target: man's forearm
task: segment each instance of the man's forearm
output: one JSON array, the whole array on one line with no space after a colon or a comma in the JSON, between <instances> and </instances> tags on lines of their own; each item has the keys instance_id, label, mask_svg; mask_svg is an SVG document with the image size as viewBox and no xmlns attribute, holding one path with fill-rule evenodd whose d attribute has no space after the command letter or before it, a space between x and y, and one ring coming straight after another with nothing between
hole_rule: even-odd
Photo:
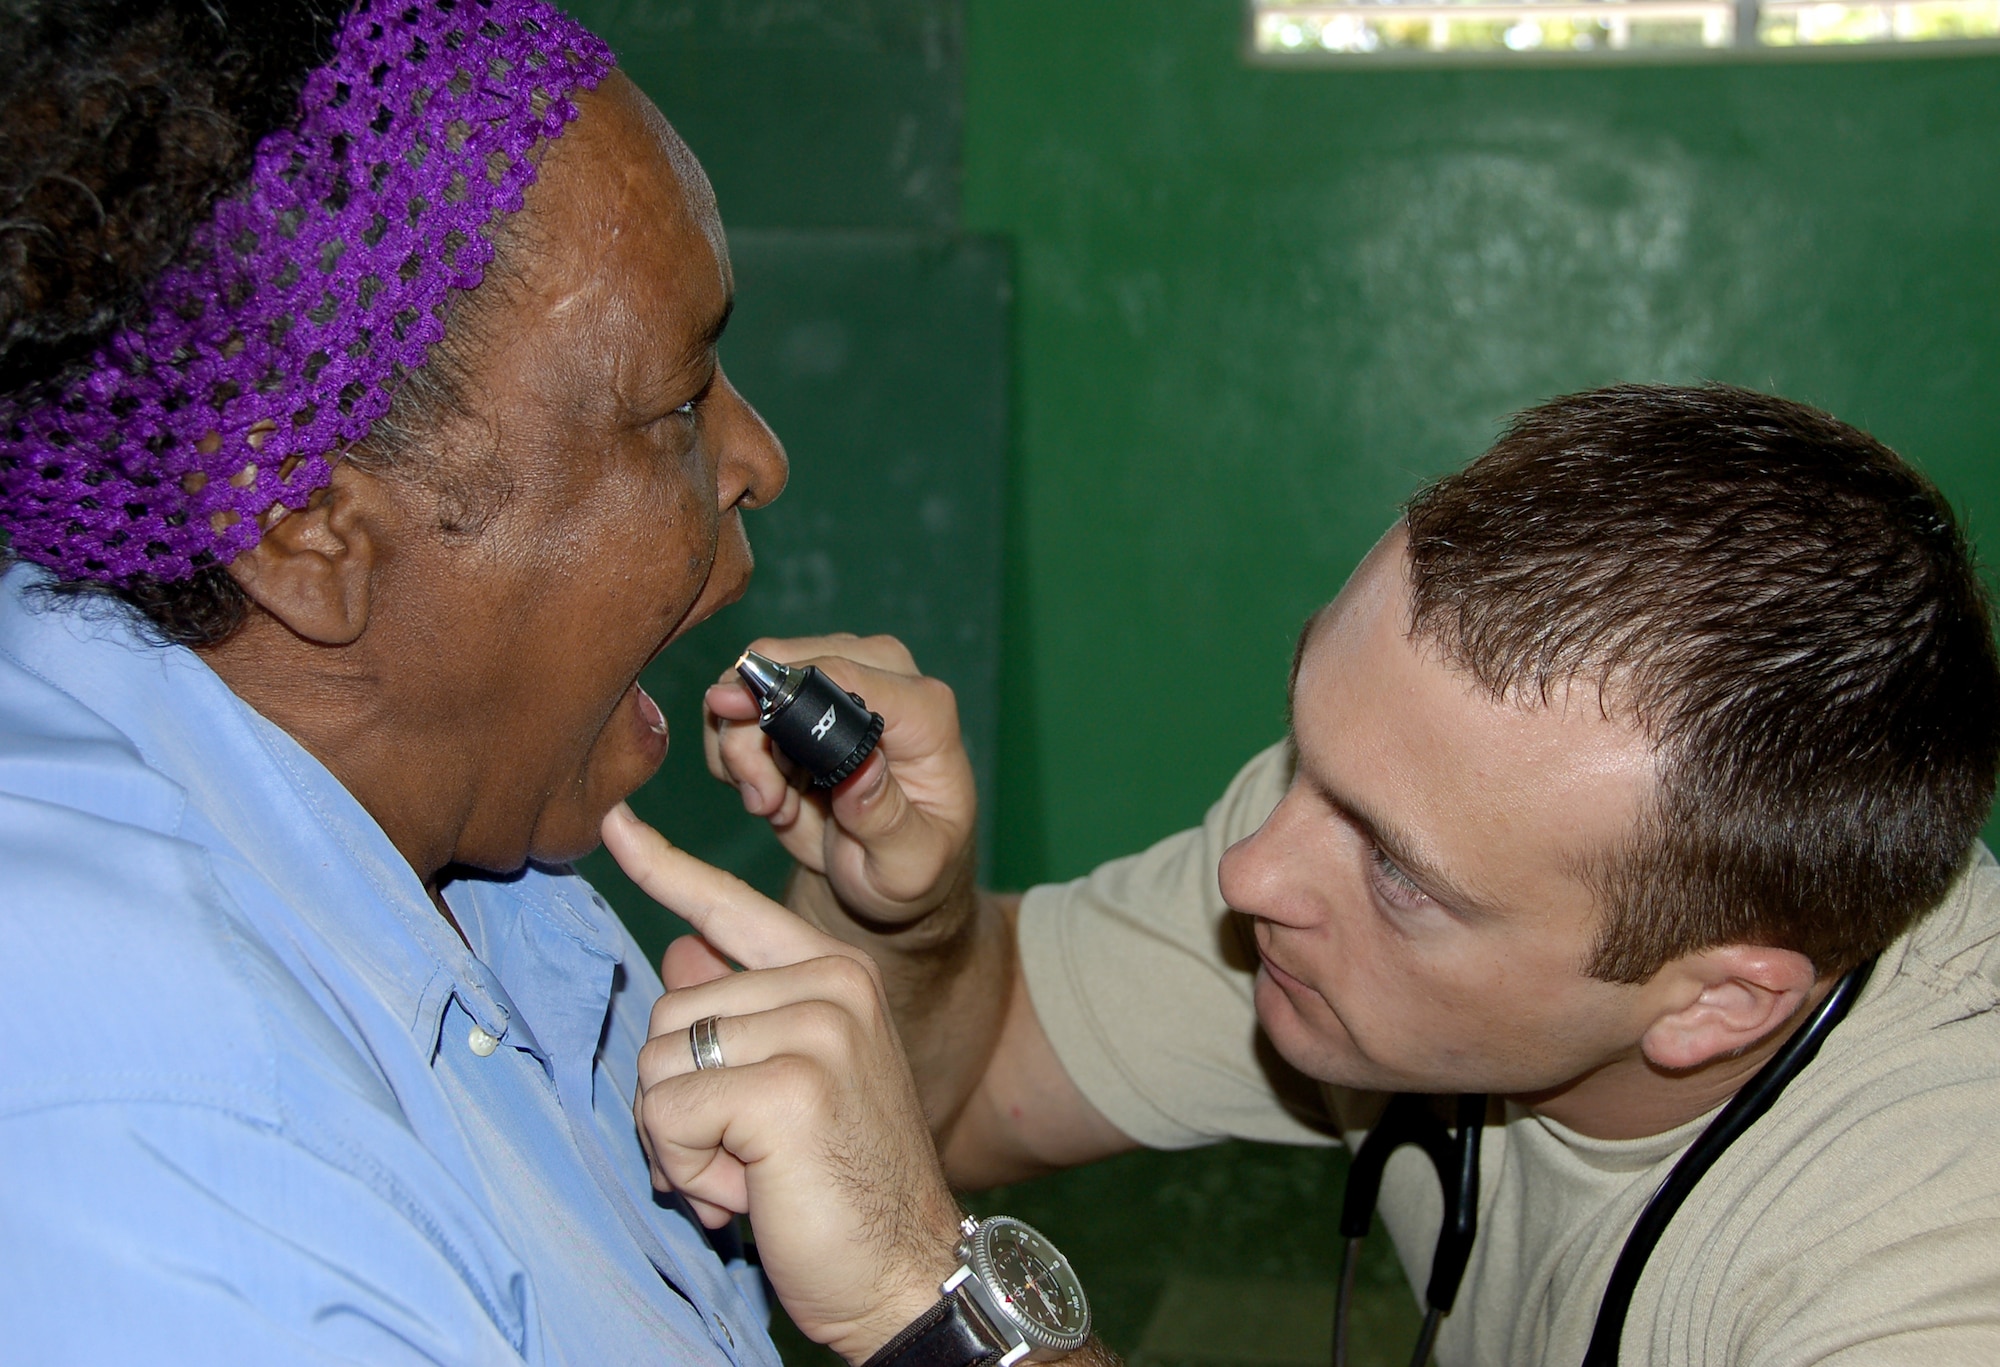
<instances>
[{"instance_id":1,"label":"man's forearm","mask_svg":"<svg viewBox=\"0 0 2000 1367\"><path fill-rule=\"evenodd\" d=\"M825 877L795 868L785 899L790 908L816 928L867 951L880 966L885 990L933 1131L941 1136L950 1129L985 1070L996 1045L1017 968L1013 921L1019 895L997 894L978 889L969 857L951 891L936 909L908 926L877 926L859 919L839 903Z\"/></svg>"}]
</instances>

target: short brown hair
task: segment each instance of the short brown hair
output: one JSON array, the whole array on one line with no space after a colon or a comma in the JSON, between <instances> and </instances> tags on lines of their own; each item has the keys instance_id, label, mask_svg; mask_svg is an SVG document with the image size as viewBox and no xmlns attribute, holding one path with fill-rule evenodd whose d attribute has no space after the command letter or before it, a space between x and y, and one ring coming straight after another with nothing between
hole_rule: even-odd
<instances>
[{"instance_id":1,"label":"short brown hair","mask_svg":"<svg viewBox=\"0 0 2000 1367\"><path fill-rule=\"evenodd\" d=\"M1661 756L1658 791L1630 844L1585 868L1609 911L1587 971L1610 982L1643 982L1673 958L1725 943L1764 943L1805 953L1822 975L1843 971L1878 953L1945 895L1989 809L2000 755L2000 679L1979 572L1947 503L1932 485L1878 440L1813 408L1736 387L1619 386L1561 398L1520 414L1485 456L1419 493L1407 506L1413 635L1432 641L1496 697L1547 699L1560 684L1586 678L1647 731Z\"/></svg>"}]
</instances>

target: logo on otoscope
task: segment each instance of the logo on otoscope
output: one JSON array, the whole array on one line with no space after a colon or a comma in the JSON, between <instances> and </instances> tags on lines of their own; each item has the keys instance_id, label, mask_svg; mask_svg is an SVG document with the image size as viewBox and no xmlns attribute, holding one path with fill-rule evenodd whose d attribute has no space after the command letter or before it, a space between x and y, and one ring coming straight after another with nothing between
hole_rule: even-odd
<instances>
[{"instance_id":1,"label":"logo on otoscope","mask_svg":"<svg viewBox=\"0 0 2000 1367\"><path fill-rule=\"evenodd\" d=\"M822 717L811 729L811 738L815 741L822 740L835 723L836 715L836 707L830 706Z\"/></svg>"}]
</instances>

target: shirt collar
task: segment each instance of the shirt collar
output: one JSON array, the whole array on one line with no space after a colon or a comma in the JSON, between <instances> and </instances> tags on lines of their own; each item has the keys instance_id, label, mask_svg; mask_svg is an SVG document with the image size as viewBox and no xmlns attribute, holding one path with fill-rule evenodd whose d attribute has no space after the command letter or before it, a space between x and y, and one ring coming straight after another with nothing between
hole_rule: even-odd
<instances>
[{"instance_id":1,"label":"shirt collar","mask_svg":"<svg viewBox=\"0 0 2000 1367\"><path fill-rule=\"evenodd\" d=\"M609 914L581 881L563 871L529 869L511 878L470 880L446 896L477 945L494 958L482 963L437 911L417 876L371 815L313 755L238 697L193 650L147 641L124 605L98 600L34 602L28 597L46 574L18 564L0 576L0 648L123 735L150 768L185 791L185 803L158 808L176 821L170 833L206 846L216 861L241 866L277 893L302 932L328 941L429 1049L434 1049L444 1006L454 998L481 1029L524 1048L542 1047L514 1021L518 1011L596 1014L589 1028L575 1021L562 1034L596 1039L608 998L608 971L562 981L560 974L618 958L619 938ZM603 993L575 990L595 977L605 980Z\"/></svg>"}]
</instances>

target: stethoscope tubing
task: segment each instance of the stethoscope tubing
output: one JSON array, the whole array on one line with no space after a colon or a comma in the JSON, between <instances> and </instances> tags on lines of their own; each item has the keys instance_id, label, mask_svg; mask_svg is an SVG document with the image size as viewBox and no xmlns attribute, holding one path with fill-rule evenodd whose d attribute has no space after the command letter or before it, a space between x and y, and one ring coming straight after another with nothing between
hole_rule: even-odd
<instances>
[{"instance_id":1,"label":"stethoscope tubing","mask_svg":"<svg viewBox=\"0 0 2000 1367\"><path fill-rule=\"evenodd\" d=\"M1802 1026L1729 1101L1672 1168L1639 1215L1610 1275L1582 1367L1615 1367L1624 1325L1639 1278L1669 1223L1705 1174L1737 1139L1769 1111L1782 1092L1813 1061L1830 1032L1844 1019L1865 987L1877 960L1872 957L1843 976Z\"/></svg>"},{"instance_id":2,"label":"stethoscope tubing","mask_svg":"<svg viewBox=\"0 0 2000 1367\"><path fill-rule=\"evenodd\" d=\"M1334 1319L1333 1367L1345 1367L1347 1327L1357 1250L1374 1215L1382 1171L1391 1150L1415 1142L1429 1154L1446 1189L1447 1214L1426 1296L1426 1315L1411 1367L1424 1367L1443 1315L1451 1309L1464 1273L1476 1227L1479 1138L1486 1098L1458 1097L1456 1136L1424 1109L1425 1099L1398 1095L1357 1152L1350 1170L1340 1223L1344 1242ZM1877 961L1873 957L1844 974L1809 1017L1722 1109L1675 1164L1638 1216L1608 1280L1581 1367L1617 1367L1619 1344L1636 1286L1664 1231L1701 1179L1737 1139L1767 1113L1783 1091L1810 1064L1833 1029L1847 1016L1868 982Z\"/></svg>"}]
</instances>

